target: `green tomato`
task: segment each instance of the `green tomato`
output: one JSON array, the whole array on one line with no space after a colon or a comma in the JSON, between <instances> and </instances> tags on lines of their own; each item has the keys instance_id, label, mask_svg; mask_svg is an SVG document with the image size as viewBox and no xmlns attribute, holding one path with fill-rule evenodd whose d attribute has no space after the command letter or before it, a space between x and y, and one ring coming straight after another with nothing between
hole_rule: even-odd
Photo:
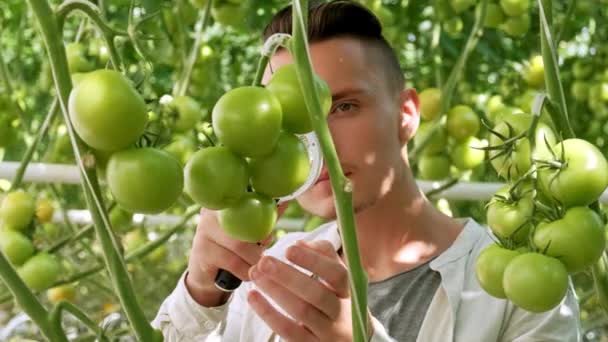
<instances>
[{"instance_id":1,"label":"green tomato","mask_svg":"<svg viewBox=\"0 0 608 342\"><path fill-rule=\"evenodd\" d=\"M147 120L147 114L146 105L142 97L124 76L118 72L110 70L98 70L87 74L77 87L72 90L69 100L69 114L75 130L85 143L96 149L104 151L115 151L123 149L134 143L144 132Z\"/></svg>"},{"instance_id":2,"label":"green tomato","mask_svg":"<svg viewBox=\"0 0 608 342\"><path fill-rule=\"evenodd\" d=\"M239 155L246 157L259 157L270 153L274 148L279 137L282 123L282 111L280 101L266 88L247 86L234 89L223 95L218 101L213 109L212 116L213 129L220 142Z\"/></svg>"},{"instance_id":3,"label":"green tomato","mask_svg":"<svg viewBox=\"0 0 608 342\"><path fill-rule=\"evenodd\" d=\"M244 197L233 206L222 210L218 212L218 220L220 225L227 234L234 239L247 242L256 242L261 241L267 237L271 232L277 218L276 204L273 200L263 195L255 193L247 193Z\"/></svg>"},{"instance_id":4,"label":"green tomato","mask_svg":"<svg viewBox=\"0 0 608 342\"><path fill-rule=\"evenodd\" d=\"M476 4L477 0L450 0L450 4L452 8L456 14L459 14L467 10Z\"/></svg>"},{"instance_id":5,"label":"green tomato","mask_svg":"<svg viewBox=\"0 0 608 342\"><path fill-rule=\"evenodd\" d=\"M420 114L423 119L429 121L433 120L440 115L441 107L441 91L436 88L429 88L424 90L419 94L419 98Z\"/></svg>"},{"instance_id":6,"label":"green tomato","mask_svg":"<svg viewBox=\"0 0 608 342\"><path fill-rule=\"evenodd\" d=\"M183 172L178 160L165 151L152 148L143 148L139 149L128 149L114 153L110 158L107 168L107 182L114 199L123 208L132 212L152 214L159 213L171 207L182 193L183 185Z\"/></svg>"},{"instance_id":7,"label":"green tomato","mask_svg":"<svg viewBox=\"0 0 608 342\"><path fill-rule=\"evenodd\" d=\"M74 302L77 292L75 286L70 284L66 285L58 286L47 290L47 296L48 300L52 303L57 304L62 301Z\"/></svg>"},{"instance_id":8,"label":"green tomato","mask_svg":"<svg viewBox=\"0 0 608 342\"><path fill-rule=\"evenodd\" d=\"M530 61L524 72L524 78L527 83L531 86L537 88L542 88L545 82L544 75L544 65L543 61L542 56L536 54Z\"/></svg>"},{"instance_id":9,"label":"green tomato","mask_svg":"<svg viewBox=\"0 0 608 342\"><path fill-rule=\"evenodd\" d=\"M297 77L295 64L288 64L277 69L266 87L279 101L283 112L282 121L282 125L285 130L291 133L300 134L311 132L313 128L307 108L304 99L304 94L301 89ZM331 108L332 100L329 88L325 82L315 75L315 82L320 101L322 105L324 115L328 114Z\"/></svg>"},{"instance_id":10,"label":"green tomato","mask_svg":"<svg viewBox=\"0 0 608 342\"><path fill-rule=\"evenodd\" d=\"M518 38L523 37L529 31L531 24L531 20L530 15L526 13L520 16L511 17L507 18L503 24L501 24L499 28L510 36Z\"/></svg>"},{"instance_id":11,"label":"green tomato","mask_svg":"<svg viewBox=\"0 0 608 342\"><path fill-rule=\"evenodd\" d=\"M133 214L116 205L109 213L110 221L113 229L117 231L125 231L129 230L132 224Z\"/></svg>"},{"instance_id":12,"label":"green tomato","mask_svg":"<svg viewBox=\"0 0 608 342\"><path fill-rule=\"evenodd\" d=\"M499 27L505 20L505 16L501 8L498 4L491 3L487 4L486 15L484 22L484 26L489 28L493 28L495 29Z\"/></svg>"},{"instance_id":13,"label":"green tomato","mask_svg":"<svg viewBox=\"0 0 608 342\"><path fill-rule=\"evenodd\" d=\"M552 222L543 222L535 229L533 241L536 247L547 255L557 258L565 265L568 272L572 273L584 270L596 262L602 254L606 246L606 240L604 234L604 225L599 215L592 210L586 207L575 207L567 210L563 218Z\"/></svg>"},{"instance_id":14,"label":"green tomato","mask_svg":"<svg viewBox=\"0 0 608 342\"><path fill-rule=\"evenodd\" d=\"M499 113L504 110L506 106L503 102L502 97L499 95L492 95L488 100L485 107L486 107L486 115L490 120L495 121Z\"/></svg>"},{"instance_id":15,"label":"green tomato","mask_svg":"<svg viewBox=\"0 0 608 342\"><path fill-rule=\"evenodd\" d=\"M485 158L485 151L479 148L485 147L488 145L475 137L470 137L462 142L457 144L452 150L450 157L451 157L452 164L461 170L470 170L482 164Z\"/></svg>"},{"instance_id":16,"label":"green tomato","mask_svg":"<svg viewBox=\"0 0 608 342\"><path fill-rule=\"evenodd\" d=\"M557 259L536 253L525 253L515 257L507 266L504 272L503 281L503 286L508 299L512 301L517 306L528 311L538 313L550 310L560 304L567 292L568 284L568 274L564 265Z\"/></svg>"},{"instance_id":17,"label":"green tomato","mask_svg":"<svg viewBox=\"0 0 608 342\"><path fill-rule=\"evenodd\" d=\"M432 155L440 153L446 150L447 140L447 136L445 130L445 128L441 127L428 139L430 139L422 151L423 154ZM434 123L428 122L421 122L414 138L414 144L417 145L421 144L423 140L425 140L429 133Z\"/></svg>"},{"instance_id":18,"label":"green tomato","mask_svg":"<svg viewBox=\"0 0 608 342\"><path fill-rule=\"evenodd\" d=\"M147 243L148 239L145 233L140 229L136 229L129 232L122 237L122 242L125 252L129 253L141 247Z\"/></svg>"},{"instance_id":19,"label":"green tomato","mask_svg":"<svg viewBox=\"0 0 608 342\"><path fill-rule=\"evenodd\" d=\"M491 244L480 253L476 261L476 277L482 289L492 296L503 299L507 297L506 296L503 286L503 276L507 265L520 253L516 251L503 248L496 244Z\"/></svg>"},{"instance_id":20,"label":"green tomato","mask_svg":"<svg viewBox=\"0 0 608 342\"><path fill-rule=\"evenodd\" d=\"M510 196L509 191L510 186L505 186L499 190L488 204L486 214L487 223L494 234L501 239L511 239L517 244L521 244L526 242L532 225L531 220L534 213L533 190L530 186L521 186L516 189L514 196Z\"/></svg>"},{"instance_id":21,"label":"green tomato","mask_svg":"<svg viewBox=\"0 0 608 342\"><path fill-rule=\"evenodd\" d=\"M418 166L418 174L421 179L428 180L442 180L446 178L450 175L450 161L448 157L443 155L421 155L418 161L417 168Z\"/></svg>"},{"instance_id":22,"label":"green tomato","mask_svg":"<svg viewBox=\"0 0 608 342\"><path fill-rule=\"evenodd\" d=\"M175 108L177 112L178 116L175 122L174 128L179 132L182 132L194 129L196 125L199 121L204 120L204 113L197 101L189 96L179 96L173 99L172 104Z\"/></svg>"},{"instance_id":23,"label":"green tomato","mask_svg":"<svg viewBox=\"0 0 608 342\"><path fill-rule=\"evenodd\" d=\"M271 154L258 158L254 158L249 161L249 167L251 174L251 182L255 191L270 197L276 198L288 195L292 193L302 186L306 180L310 172L310 162L306 148L301 140L293 134L286 133L282 133L274 150Z\"/></svg>"},{"instance_id":24,"label":"green tomato","mask_svg":"<svg viewBox=\"0 0 608 342\"><path fill-rule=\"evenodd\" d=\"M82 44L78 43L68 43L65 48L70 73L77 73L86 72L90 71L94 69L94 65L85 57L85 52L86 48Z\"/></svg>"},{"instance_id":25,"label":"green tomato","mask_svg":"<svg viewBox=\"0 0 608 342\"><path fill-rule=\"evenodd\" d=\"M461 17L455 16L457 17L452 17L443 23L443 28L446 33L450 36L454 38L455 38L459 37L462 32L464 27L464 23Z\"/></svg>"},{"instance_id":26,"label":"green tomato","mask_svg":"<svg viewBox=\"0 0 608 342\"><path fill-rule=\"evenodd\" d=\"M458 105L449 110L447 117L447 127L448 135L458 141L463 141L469 137L474 136L478 133L481 125L479 117L470 107L463 105Z\"/></svg>"},{"instance_id":27,"label":"green tomato","mask_svg":"<svg viewBox=\"0 0 608 342\"><path fill-rule=\"evenodd\" d=\"M557 200L567 208L577 206L586 206L597 200L604 191L608 185L608 162L602 153L597 147L586 141L581 139L568 139L555 145L553 150L558 158L561 158L563 152L565 165L560 169L544 169L539 171L539 180L541 184L541 189L547 196ZM547 156L549 152L544 152L543 155Z\"/></svg>"},{"instance_id":28,"label":"green tomato","mask_svg":"<svg viewBox=\"0 0 608 342\"><path fill-rule=\"evenodd\" d=\"M23 230L28 226L34 217L35 213L36 205L34 198L26 192L22 190L18 190L8 193L4 198L0 206L0 222L3 223L4 227L16 230Z\"/></svg>"},{"instance_id":29,"label":"green tomato","mask_svg":"<svg viewBox=\"0 0 608 342\"><path fill-rule=\"evenodd\" d=\"M205 148L196 152L188 162L184 170L185 176L185 189L192 199L202 206L207 208L216 210L225 208L233 205L243 197L246 193L249 180L249 175L246 161L232 152L227 147L219 146Z\"/></svg>"},{"instance_id":30,"label":"green tomato","mask_svg":"<svg viewBox=\"0 0 608 342\"><path fill-rule=\"evenodd\" d=\"M41 291L48 288L57 281L61 272L61 265L54 255L43 252L41 252L30 258L17 270L19 275L28 287L35 291Z\"/></svg>"},{"instance_id":31,"label":"green tomato","mask_svg":"<svg viewBox=\"0 0 608 342\"><path fill-rule=\"evenodd\" d=\"M520 16L528 12L530 7L530 0L500 0L500 5L504 12L508 15L514 17Z\"/></svg>"},{"instance_id":32,"label":"green tomato","mask_svg":"<svg viewBox=\"0 0 608 342\"><path fill-rule=\"evenodd\" d=\"M13 265L18 266L22 264L33 255L35 250L32 241L23 234L19 232L4 228L5 229L0 229L0 249L6 257Z\"/></svg>"}]
</instances>

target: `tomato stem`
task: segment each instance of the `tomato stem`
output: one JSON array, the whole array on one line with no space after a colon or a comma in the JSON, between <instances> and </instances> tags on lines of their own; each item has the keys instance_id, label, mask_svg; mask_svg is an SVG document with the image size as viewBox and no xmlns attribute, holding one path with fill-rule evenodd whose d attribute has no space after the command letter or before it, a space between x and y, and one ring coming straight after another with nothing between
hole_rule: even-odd
<instances>
[{"instance_id":1,"label":"tomato stem","mask_svg":"<svg viewBox=\"0 0 608 342\"><path fill-rule=\"evenodd\" d=\"M121 60L114 43L114 38L118 36L127 36L126 32L113 29L103 20L101 10L91 2L80 0L67 0L59 5L56 11L56 17L59 31L63 31L63 25L67 16L73 11L78 10L82 12L94 22L100 31L106 42L110 56L110 61L115 69L120 70L121 68Z\"/></svg>"},{"instance_id":2,"label":"tomato stem","mask_svg":"<svg viewBox=\"0 0 608 342\"><path fill-rule=\"evenodd\" d=\"M193 69L199 55L199 51L202 41L203 33L209 22L211 7L213 0L208 0L206 6L199 20L196 24L195 40L191 48L189 56L181 77L176 84L176 92L179 97L185 95L189 87L190 82Z\"/></svg>"},{"instance_id":3,"label":"tomato stem","mask_svg":"<svg viewBox=\"0 0 608 342\"><path fill-rule=\"evenodd\" d=\"M48 112L34 139L24 154L21 160L19 167L16 172L11 184L10 191L15 190L20 187L26 170L41 140L47 135L48 131L58 112L58 101L56 97L52 103Z\"/></svg>"},{"instance_id":4,"label":"tomato stem","mask_svg":"<svg viewBox=\"0 0 608 342\"><path fill-rule=\"evenodd\" d=\"M552 0L538 0L539 6L541 49L544 67L545 82L549 98L552 103L556 105L556 111L549 111L558 129L558 133L562 134L567 138L574 138L575 135L569 121L567 104L562 84L559 77L559 71L555 43L553 40L552 19Z\"/></svg>"}]
</instances>

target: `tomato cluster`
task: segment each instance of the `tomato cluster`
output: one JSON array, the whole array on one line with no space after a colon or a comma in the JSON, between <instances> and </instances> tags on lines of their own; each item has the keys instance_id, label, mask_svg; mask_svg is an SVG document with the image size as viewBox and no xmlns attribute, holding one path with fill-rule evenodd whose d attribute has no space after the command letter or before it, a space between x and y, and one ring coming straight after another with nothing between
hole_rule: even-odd
<instances>
[{"instance_id":1,"label":"tomato cluster","mask_svg":"<svg viewBox=\"0 0 608 342\"><path fill-rule=\"evenodd\" d=\"M510 36L516 38L523 37L529 30L531 26L531 19L529 11L531 3L531 0L501 0L489 2L486 9L486 16L484 22L485 28L498 29ZM435 10L439 19L442 21L444 31L453 36L457 36L461 34L464 26L462 15L471 10L480 2L477 0L440 0L435 2Z\"/></svg>"},{"instance_id":2,"label":"tomato cluster","mask_svg":"<svg viewBox=\"0 0 608 342\"><path fill-rule=\"evenodd\" d=\"M5 256L13 266L17 267L17 271L27 286L35 290L43 290L52 285L58 278L61 272L61 267L57 258L51 254L37 250L32 240L34 221L42 224L47 223L52 219L54 208L48 199L42 199L37 202L31 195L21 189L6 194L0 203L0 249Z\"/></svg>"},{"instance_id":3,"label":"tomato cluster","mask_svg":"<svg viewBox=\"0 0 608 342\"><path fill-rule=\"evenodd\" d=\"M133 147L145 132L148 116L146 105L142 97L126 77L116 71L103 69L86 73L71 91L69 101L69 115L75 130L81 139L92 149L92 153L96 158L98 168L105 174L107 183L114 198L119 205L132 212L149 213L159 213L171 207L182 193L183 187L183 176L180 163L176 158L166 151L152 147L140 148ZM175 124L176 130L186 129L197 120L197 106L186 98L177 98L174 102L180 113Z\"/></svg>"},{"instance_id":4,"label":"tomato cluster","mask_svg":"<svg viewBox=\"0 0 608 342\"><path fill-rule=\"evenodd\" d=\"M488 144L485 140L476 137L481 127L481 121L477 113L467 105L457 105L448 110L446 126L441 125L433 132L432 130L436 124L436 120L441 116L441 91L436 88L427 88L419 93L421 115L422 121L414 140L414 147L421 147L421 154L418 158L417 165L417 174L420 179L431 180L442 180L454 173L461 173L476 168L484 162L486 152L482 149ZM453 171L450 166L454 166Z\"/></svg>"},{"instance_id":5,"label":"tomato cluster","mask_svg":"<svg viewBox=\"0 0 608 342\"><path fill-rule=\"evenodd\" d=\"M212 112L213 131L220 144L199 150L190 159L185 167L185 191L199 204L210 209L219 210L219 223L230 236L240 240L254 242L264 239L271 231L277 216L274 199L291 194L304 184L310 172L310 162L305 145L297 135L312 132L312 126L298 81L294 64L288 64L276 70L266 87L246 86L233 89L222 96L215 105ZM329 89L325 82L316 76L316 85L325 114L329 112L331 101Z\"/></svg>"},{"instance_id":6,"label":"tomato cluster","mask_svg":"<svg viewBox=\"0 0 608 342\"><path fill-rule=\"evenodd\" d=\"M568 275L583 271L598 261L605 249L604 223L600 215L588 206L597 201L608 186L608 161L597 147L583 139L569 139L558 141L549 117L541 117L534 128L532 116L523 112L503 110L494 116L495 124L491 132L489 158L498 175L508 181L508 185L498 191L487 205L487 223L498 242L486 248L477 259L476 274L482 288L491 295L500 298L507 298L520 307L533 312L547 311L558 305L566 294L568 283Z\"/></svg>"}]
</instances>

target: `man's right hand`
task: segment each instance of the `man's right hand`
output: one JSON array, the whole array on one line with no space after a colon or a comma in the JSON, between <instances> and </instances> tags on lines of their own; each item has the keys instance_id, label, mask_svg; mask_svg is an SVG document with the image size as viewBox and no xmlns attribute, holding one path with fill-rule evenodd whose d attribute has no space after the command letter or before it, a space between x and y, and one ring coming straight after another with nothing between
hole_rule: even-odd
<instances>
[{"instance_id":1,"label":"man's right hand","mask_svg":"<svg viewBox=\"0 0 608 342\"><path fill-rule=\"evenodd\" d=\"M261 257L266 247L271 241L272 235L259 243L251 243L239 241L228 236L220 226L215 212L204 208L200 212L200 217L193 243L193 245L189 259L188 273L186 277L186 286L193 299L202 306L209 307L219 306L225 303L230 298L230 293L224 292L216 288L214 282L219 269L227 270L237 277L244 281L250 281L248 274L250 267L257 263Z\"/></svg>"}]
</instances>

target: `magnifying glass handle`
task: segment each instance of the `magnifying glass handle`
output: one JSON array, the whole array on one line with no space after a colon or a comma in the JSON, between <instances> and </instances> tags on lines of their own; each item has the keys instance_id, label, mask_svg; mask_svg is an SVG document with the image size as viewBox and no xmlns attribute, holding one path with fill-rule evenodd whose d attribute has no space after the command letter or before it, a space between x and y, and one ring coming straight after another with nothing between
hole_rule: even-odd
<instances>
[{"instance_id":1,"label":"magnifying glass handle","mask_svg":"<svg viewBox=\"0 0 608 342\"><path fill-rule=\"evenodd\" d=\"M243 281L228 271L223 269L219 269L215 279L215 286L220 290L226 292L232 292L238 288Z\"/></svg>"}]
</instances>

